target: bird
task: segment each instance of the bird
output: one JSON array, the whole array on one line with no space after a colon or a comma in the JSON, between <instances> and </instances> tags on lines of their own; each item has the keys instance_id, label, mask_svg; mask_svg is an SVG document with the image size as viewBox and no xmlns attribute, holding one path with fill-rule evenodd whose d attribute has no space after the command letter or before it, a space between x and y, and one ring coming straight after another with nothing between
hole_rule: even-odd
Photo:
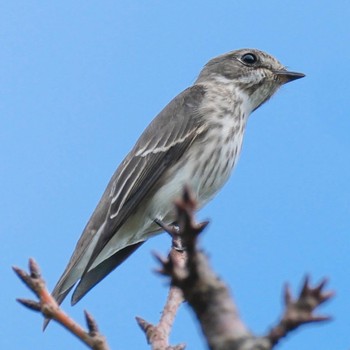
<instances>
[{"instance_id":1,"label":"bird","mask_svg":"<svg viewBox=\"0 0 350 350\"><path fill-rule=\"evenodd\" d=\"M175 97L151 122L114 173L97 206L87 224L63 273L53 290L52 295L60 305L75 285L71 300L72 305L76 304L82 297L126 259L148 239L162 231L158 223L173 224L175 220L174 201L181 196L184 186L188 186L192 191L200 209L212 199L227 181L239 157L247 121L250 114L271 98L282 85L305 76L304 74L290 71L271 55L256 49L240 49L223 54L212 59L204 66L194 84Z\"/></svg>"}]
</instances>

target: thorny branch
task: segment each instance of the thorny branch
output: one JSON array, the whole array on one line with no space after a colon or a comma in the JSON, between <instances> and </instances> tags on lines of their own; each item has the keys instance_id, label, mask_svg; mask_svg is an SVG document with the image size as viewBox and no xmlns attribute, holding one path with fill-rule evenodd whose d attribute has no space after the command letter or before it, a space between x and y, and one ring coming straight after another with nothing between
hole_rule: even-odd
<instances>
[{"instance_id":1,"label":"thorny branch","mask_svg":"<svg viewBox=\"0 0 350 350\"><path fill-rule=\"evenodd\" d=\"M148 342L153 350L183 350L185 347L184 343L173 346L169 345L169 337L176 315L177 311L184 300L183 295L181 290L175 286L170 286L170 288L167 300L162 312L162 315L158 324L154 325L139 317L136 317L137 323L144 332ZM187 258L186 248L182 239L183 235L179 234L179 230L177 225L169 226L158 220L155 222L164 229L164 231L168 232L172 239L172 247L170 252L168 258L176 261L178 265L183 266L185 265ZM154 254L157 259L160 257L156 254Z\"/></svg>"},{"instance_id":2,"label":"thorny branch","mask_svg":"<svg viewBox=\"0 0 350 350\"><path fill-rule=\"evenodd\" d=\"M310 284L310 277L306 276L299 296L297 299L293 300L292 294L289 286L285 285L284 296L284 305L285 309L282 317L278 324L273 328L271 330L267 336L270 341L273 345L277 344L279 340L287 335L291 331L304 324L321 322L331 320L331 316L318 315L313 313L318 306L330 299L334 296L334 292L323 290L328 280L324 279L318 284L313 289Z\"/></svg>"},{"instance_id":3,"label":"thorny branch","mask_svg":"<svg viewBox=\"0 0 350 350\"><path fill-rule=\"evenodd\" d=\"M157 325L154 325L139 317L136 317L136 321L145 334L148 342L151 346L152 350L182 350L186 347L184 344L180 344L173 346L169 345L169 338L170 334L177 311L179 307L183 301L183 297L182 292L179 288L171 286L169 292L168 297L162 313L161 319Z\"/></svg>"},{"instance_id":4,"label":"thorny branch","mask_svg":"<svg viewBox=\"0 0 350 350\"><path fill-rule=\"evenodd\" d=\"M284 295L284 311L280 320L265 336L257 336L250 332L240 318L237 308L226 285L215 274L209 265L207 257L198 248L198 236L206 226L208 222L196 223L194 215L196 208L196 201L186 187L182 199L175 203L177 214L176 226L168 226L158 222L172 237L172 250L166 259L156 255L161 267L158 272L171 278L171 286L167 302L164 308L159 324L155 326L138 317L137 322L146 334L147 339L153 350L181 350L185 348L184 344L170 346L168 340L177 310L184 298L193 310L201 326L202 330L210 349L215 350L270 350L286 335L303 324L327 321L331 317L315 314L317 307L333 297L334 293L329 291L325 291L326 278L313 288L310 284L310 278L306 277L298 299L293 299L290 288L286 285ZM99 333L96 322L86 311L85 316L88 328L88 333L64 313L47 290L37 265L34 260L30 258L29 265L30 274L16 267L12 268L19 277L38 298L38 302L26 299L16 299L23 305L34 311L41 312L44 316L55 320L80 339L90 348L96 350L109 350L105 338Z\"/></svg>"},{"instance_id":5,"label":"thorny branch","mask_svg":"<svg viewBox=\"0 0 350 350\"><path fill-rule=\"evenodd\" d=\"M108 350L109 348L105 339L99 332L98 329L97 324L91 315L86 311L84 312L86 321L87 322L88 332L85 331L81 326L71 319L68 315L64 313L55 300L48 291L46 287L45 282L41 276L40 270L38 264L33 259L29 259L29 268L30 274L17 267L13 267L13 269L17 275L24 283L37 297L40 301L36 301L25 299L17 299L17 301L26 307L34 311L42 313L44 317L55 320L78 338L91 349L96 350Z\"/></svg>"},{"instance_id":6,"label":"thorny branch","mask_svg":"<svg viewBox=\"0 0 350 350\"><path fill-rule=\"evenodd\" d=\"M298 300L293 300L288 286L285 292L285 310L280 322L266 336L258 337L251 333L240 319L237 308L226 285L217 277L209 266L207 257L198 248L198 236L206 226L207 222L197 224L194 217L196 203L188 189L185 189L183 198L176 203L178 228L177 235L180 236L188 254L186 264L180 264L170 256L166 259L158 257L161 267L161 274L171 277L171 284L181 289L185 299L193 310L199 321L210 349L219 350L227 349L244 350L260 349L264 350L272 349L277 342L293 330L305 323L318 322L329 320L329 317L314 314L315 309L333 296L333 292L324 292L326 279L314 288L310 287L309 278L306 279ZM175 234L170 229L166 231Z\"/></svg>"}]
</instances>

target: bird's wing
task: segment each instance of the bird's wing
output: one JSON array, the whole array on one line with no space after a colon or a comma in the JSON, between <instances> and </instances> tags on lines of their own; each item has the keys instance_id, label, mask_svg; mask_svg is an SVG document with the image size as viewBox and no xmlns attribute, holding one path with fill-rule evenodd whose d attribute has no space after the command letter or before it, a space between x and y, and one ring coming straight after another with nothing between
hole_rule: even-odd
<instances>
[{"instance_id":1,"label":"bird's wing","mask_svg":"<svg viewBox=\"0 0 350 350\"><path fill-rule=\"evenodd\" d=\"M148 194L152 187L162 175L167 168L178 160L193 141L197 137L205 132L198 109L205 95L204 86L194 85L175 97L151 123L143 133L134 147L118 168L109 183L99 203L82 234L68 265L53 291L53 296L61 302L75 283L87 272L101 251L135 210L144 197ZM84 270L77 271L79 264Z\"/></svg>"}]
</instances>

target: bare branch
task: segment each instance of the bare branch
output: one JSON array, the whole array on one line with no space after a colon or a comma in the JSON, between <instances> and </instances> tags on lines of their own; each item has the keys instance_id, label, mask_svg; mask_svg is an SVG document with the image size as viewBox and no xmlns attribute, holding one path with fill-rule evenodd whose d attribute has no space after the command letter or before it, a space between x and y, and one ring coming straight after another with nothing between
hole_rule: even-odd
<instances>
[{"instance_id":1,"label":"bare branch","mask_svg":"<svg viewBox=\"0 0 350 350\"><path fill-rule=\"evenodd\" d=\"M179 344L171 347L168 343L168 338L169 334L166 334L168 329L164 329L164 326L159 324L156 326L139 317L136 317L136 321L146 336L148 344L150 344L153 350L181 350L185 349L185 344ZM170 333L171 328L170 326L169 331Z\"/></svg>"},{"instance_id":2,"label":"bare branch","mask_svg":"<svg viewBox=\"0 0 350 350\"><path fill-rule=\"evenodd\" d=\"M331 316L313 314L317 307L330 299L334 296L334 292L330 291L323 291L327 282L327 279L323 279L319 284L312 288L310 284L310 280L309 276L306 276L298 298L294 300L290 288L287 284L284 290L284 300L285 308L284 313L279 323L273 328L272 328L267 337L273 345L277 344L281 338L285 337L290 332L304 324L322 322L331 320Z\"/></svg>"},{"instance_id":3,"label":"bare branch","mask_svg":"<svg viewBox=\"0 0 350 350\"><path fill-rule=\"evenodd\" d=\"M176 202L178 231L176 234L181 238L182 242L186 249L188 256L186 264L180 264L171 255L168 260L160 259L162 266L161 270L163 274L170 276L172 285L179 287L183 292L185 298L193 309L200 323L205 336L211 349L221 349L224 343L232 345L232 341L240 341L245 337L251 338L252 336L240 319L235 305L231 299L229 292L224 283L217 278L209 267L205 256L197 248L197 238L206 226L207 222L197 224L194 217L196 204L190 191L185 188L183 198Z\"/></svg>"},{"instance_id":4,"label":"bare branch","mask_svg":"<svg viewBox=\"0 0 350 350\"><path fill-rule=\"evenodd\" d=\"M173 346L169 345L169 337L176 315L178 309L183 301L183 295L181 289L171 285L166 303L163 309L162 315L158 324L154 325L137 316L136 318L137 322L146 335L147 340L153 350L181 350L185 348L185 344L180 344ZM154 254L155 258L160 262L166 264L171 259L176 262L180 266L184 266L186 261L187 254L183 246L183 243L178 233L178 228L175 226L169 226L158 220L157 223L172 236L172 247L167 259L161 257L160 255ZM162 270L158 270L157 272L162 274L166 273Z\"/></svg>"},{"instance_id":5,"label":"bare branch","mask_svg":"<svg viewBox=\"0 0 350 350\"><path fill-rule=\"evenodd\" d=\"M29 259L29 274L23 270L17 267L13 267L13 269L17 275L32 292L36 295L39 300L39 302L27 299L17 299L17 301L26 307L34 311L42 313L45 318L53 319L54 320L63 326L89 347L94 350L108 350L109 348L105 339L98 331L97 325L92 316L85 311L85 316L89 331L87 332L78 324L74 321L66 314L63 312L55 300L47 290L45 282L41 276L40 270L38 264L33 259Z\"/></svg>"},{"instance_id":6,"label":"bare branch","mask_svg":"<svg viewBox=\"0 0 350 350\"><path fill-rule=\"evenodd\" d=\"M156 257L161 265L160 273L171 278L171 284L180 288L185 298L197 316L210 349L219 350L233 349L238 350L271 350L277 342L289 332L303 324L328 320L328 316L313 315L313 311L321 304L333 296L333 292L323 292L326 280L324 280L314 288L310 288L309 279L305 280L299 299L294 301L289 288L285 289L285 300L286 310L280 323L265 337L258 337L250 332L240 318L235 304L225 284L217 277L209 266L207 258L197 247L198 236L208 223L197 224L194 217L196 207L195 202L189 190L185 189L183 198L176 203L178 230L167 230L173 236L178 236L186 249L188 256L185 264L180 264L170 255L168 259L164 259L158 256Z\"/></svg>"},{"instance_id":7,"label":"bare branch","mask_svg":"<svg viewBox=\"0 0 350 350\"><path fill-rule=\"evenodd\" d=\"M207 257L198 248L198 237L209 222L197 223L194 216L196 208L196 202L188 188L185 188L182 199L176 202L176 226L170 226L158 221L159 225L172 236L172 248L167 258L154 254L160 265L159 273L171 278L171 288L159 323L154 325L137 316L136 320L144 332L152 350L182 350L186 347L183 343L175 346L169 345L169 337L175 318L177 310L185 298L197 317L210 350L270 350L284 337L290 332L304 324L320 322L330 320L330 316L320 315L314 312L319 306L334 296L333 292L324 290L328 280L324 279L313 288L310 283L310 277L306 277L298 297L293 297L290 287L286 285L284 291L284 311L280 321L266 336L259 337L250 332L239 316L237 308L225 283L218 278L209 265ZM40 301L35 301L27 299L16 299L22 305L36 312L40 312L47 318L53 319L62 325L92 349L99 350L109 350L105 339L99 332L97 324L91 315L85 310L85 315L88 331L86 331L65 314L47 290L38 266L33 259L29 259L29 274L15 266L13 269L19 277L37 297Z\"/></svg>"}]
</instances>

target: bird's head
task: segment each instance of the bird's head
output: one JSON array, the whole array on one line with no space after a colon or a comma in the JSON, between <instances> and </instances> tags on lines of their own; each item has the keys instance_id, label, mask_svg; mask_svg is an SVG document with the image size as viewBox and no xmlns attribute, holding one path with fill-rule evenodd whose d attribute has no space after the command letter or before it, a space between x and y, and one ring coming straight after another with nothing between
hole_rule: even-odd
<instances>
[{"instance_id":1,"label":"bird's head","mask_svg":"<svg viewBox=\"0 0 350 350\"><path fill-rule=\"evenodd\" d=\"M217 82L223 84L229 84L248 97L252 110L254 110L269 99L277 90L280 86L291 81L304 77L304 74L289 71L277 60L272 56L266 53L256 49L239 49L241 50L232 51L214 58L207 63L201 72L196 82L197 83Z\"/></svg>"}]
</instances>

